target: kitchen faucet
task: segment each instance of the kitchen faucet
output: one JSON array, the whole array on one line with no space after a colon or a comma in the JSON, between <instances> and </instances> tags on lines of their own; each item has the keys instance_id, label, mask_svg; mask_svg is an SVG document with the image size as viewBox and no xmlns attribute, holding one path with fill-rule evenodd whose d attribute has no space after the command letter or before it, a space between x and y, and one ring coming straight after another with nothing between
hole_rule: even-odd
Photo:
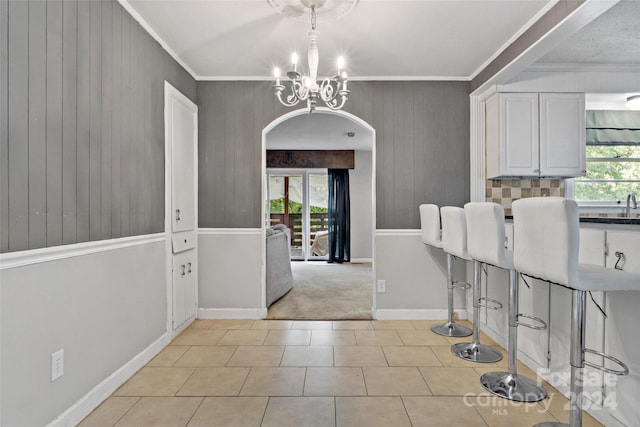
<instances>
[{"instance_id":1,"label":"kitchen faucet","mask_svg":"<svg viewBox=\"0 0 640 427\"><path fill-rule=\"evenodd\" d=\"M629 192L626 198L625 216L630 218L630 209L637 209L637 203L635 193L631 192Z\"/></svg>"}]
</instances>

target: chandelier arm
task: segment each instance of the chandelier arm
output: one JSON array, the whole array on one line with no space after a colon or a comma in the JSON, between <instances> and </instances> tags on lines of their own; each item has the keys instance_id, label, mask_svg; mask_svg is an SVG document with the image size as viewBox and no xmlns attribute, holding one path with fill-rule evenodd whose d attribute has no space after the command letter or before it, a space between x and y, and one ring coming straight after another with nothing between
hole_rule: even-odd
<instances>
[{"instance_id":1,"label":"chandelier arm","mask_svg":"<svg viewBox=\"0 0 640 427\"><path fill-rule=\"evenodd\" d=\"M280 103L285 106L290 107L295 105L300 101L295 97L291 97L293 96L289 95L286 97L286 101L282 99L282 93L285 88L283 85L274 85L275 92L274 90L274 92Z\"/></svg>"},{"instance_id":2,"label":"chandelier arm","mask_svg":"<svg viewBox=\"0 0 640 427\"><path fill-rule=\"evenodd\" d=\"M332 110L338 110L342 109L345 104L347 100L347 94L342 94L341 97L341 101L339 105L336 98L334 100L330 102L326 102L327 107L331 109Z\"/></svg>"}]
</instances>

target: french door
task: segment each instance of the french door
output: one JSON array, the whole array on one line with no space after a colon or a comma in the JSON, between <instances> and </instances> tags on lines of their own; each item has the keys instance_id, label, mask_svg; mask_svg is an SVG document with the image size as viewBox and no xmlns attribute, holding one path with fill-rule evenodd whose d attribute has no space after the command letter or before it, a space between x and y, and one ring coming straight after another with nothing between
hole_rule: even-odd
<instances>
[{"instance_id":1,"label":"french door","mask_svg":"<svg viewBox=\"0 0 640 427\"><path fill-rule=\"evenodd\" d=\"M328 203L328 181L326 169L290 170L267 170L268 182L268 208L270 225L283 224L290 228L291 238L291 260L326 260L328 245Z\"/></svg>"}]
</instances>

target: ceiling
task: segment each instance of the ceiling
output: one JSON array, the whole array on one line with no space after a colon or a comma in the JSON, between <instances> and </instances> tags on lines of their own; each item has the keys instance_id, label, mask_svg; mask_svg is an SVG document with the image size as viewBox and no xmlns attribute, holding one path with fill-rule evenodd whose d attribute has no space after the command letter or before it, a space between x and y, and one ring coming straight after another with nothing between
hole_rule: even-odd
<instances>
[{"instance_id":1,"label":"ceiling","mask_svg":"<svg viewBox=\"0 0 640 427\"><path fill-rule=\"evenodd\" d=\"M505 47L556 2L548 0L360 0L354 9L341 19L326 19L319 12L317 25L320 56L319 75L332 75L336 57L343 54L347 61L346 69L351 79L373 80L378 79L411 79L468 80L474 76ZM196 79L211 80L271 79L273 66L287 70L290 54L296 50L302 57L307 49L310 21L288 18L275 11L266 0L120 0L126 7L134 11L173 55Z\"/></svg>"}]
</instances>

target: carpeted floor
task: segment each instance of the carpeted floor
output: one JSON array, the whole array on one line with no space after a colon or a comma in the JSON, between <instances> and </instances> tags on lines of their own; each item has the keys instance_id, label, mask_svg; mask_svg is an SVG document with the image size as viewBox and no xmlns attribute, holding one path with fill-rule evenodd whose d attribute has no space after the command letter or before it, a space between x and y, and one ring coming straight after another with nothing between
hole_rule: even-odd
<instances>
[{"instance_id":1,"label":"carpeted floor","mask_svg":"<svg viewBox=\"0 0 640 427\"><path fill-rule=\"evenodd\" d=\"M328 320L371 319L373 277L371 264L329 264L325 262L292 262L292 268L294 279L294 285L291 291L268 308L268 319L321 319Z\"/></svg>"}]
</instances>

